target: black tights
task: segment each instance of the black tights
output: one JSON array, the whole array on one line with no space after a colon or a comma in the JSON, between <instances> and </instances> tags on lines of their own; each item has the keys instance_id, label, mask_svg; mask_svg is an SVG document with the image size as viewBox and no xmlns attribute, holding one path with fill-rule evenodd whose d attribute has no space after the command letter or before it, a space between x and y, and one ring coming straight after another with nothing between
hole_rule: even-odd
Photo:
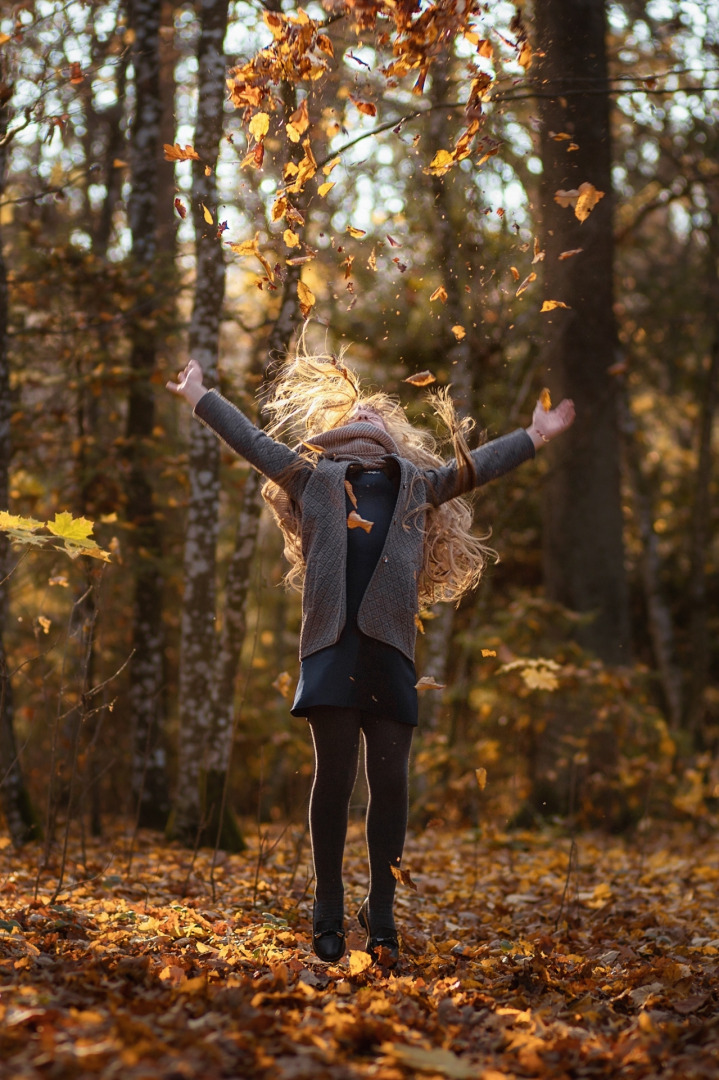
<instances>
[{"instance_id":1,"label":"black tights","mask_svg":"<svg viewBox=\"0 0 719 1080\"><path fill-rule=\"evenodd\" d=\"M366 822L366 836L370 868L369 917L371 928L394 928L393 905L396 882L390 867L399 867L406 833L408 808L408 764L414 726L352 709L333 707L317 707L310 710L309 720L315 749L315 775L311 796L309 818L316 883L315 892L316 919L341 919L343 912L342 866L350 799L358 771L360 732L364 735L366 775L369 794Z\"/></svg>"}]
</instances>

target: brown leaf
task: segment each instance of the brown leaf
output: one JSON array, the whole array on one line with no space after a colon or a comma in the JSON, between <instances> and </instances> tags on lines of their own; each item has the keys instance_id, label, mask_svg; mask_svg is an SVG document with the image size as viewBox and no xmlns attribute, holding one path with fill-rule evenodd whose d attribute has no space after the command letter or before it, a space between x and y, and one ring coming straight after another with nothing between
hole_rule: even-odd
<instances>
[{"instance_id":1,"label":"brown leaf","mask_svg":"<svg viewBox=\"0 0 719 1080\"><path fill-rule=\"evenodd\" d=\"M426 370L410 376L403 380L404 382L417 387L423 387L436 382L436 378L432 372Z\"/></svg>"},{"instance_id":2,"label":"brown leaf","mask_svg":"<svg viewBox=\"0 0 719 1080\"><path fill-rule=\"evenodd\" d=\"M572 310L571 309L570 305L560 301L554 300L545 300L541 306L540 313L551 311L560 308Z\"/></svg>"},{"instance_id":3,"label":"brown leaf","mask_svg":"<svg viewBox=\"0 0 719 1080\"><path fill-rule=\"evenodd\" d=\"M361 113L373 117L377 115L377 107L372 103L359 100L349 94L349 99L355 107Z\"/></svg>"},{"instance_id":4,"label":"brown leaf","mask_svg":"<svg viewBox=\"0 0 719 1080\"><path fill-rule=\"evenodd\" d=\"M305 319L316 302L316 298L307 285L302 281L298 281L297 286L297 292L303 317Z\"/></svg>"},{"instance_id":5,"label":"brown leaf","mask_svg":"<svg viewBox=\"0 0 719 1080\"><path fill-rule=\"evenodd\" d=\"M410 871L390 865L390 869L393 876L399 883L408 887L414 891L418 891L417 886L414 882L411 877Z\"/></svg>"},{"instance_id":6,"label":"brown leaf","mask_svg":"<svg viewBox=\"0 0 719 1080\"><path fill-rule=\"evenodd\" d=\"M517 289L515 295L518 297L523 293L532 282L536 280L537 276L536 272L531 272L522 282Z\"/></svg>"},{"instance_id":7,"label":"brown leaf","mask_svg":"<svg viewBox=\"0 0 719 1080\"><path fill-rule=\"evenodd\" d=\"M444 286L440 286L430 295L430 303L438 299L444 304L447 301L448 297L446 290Z\"/></svg>"},{"instance_id":8,"label":"brown leaf","mask_svg":"<svg viewBox=\"0 0 719 1080\"><path fill-rule=\"evenodd\" d=\"M466 331L464 327L458 324L452 327L451 331L457 340L458 341L463 340L466 336Z\"/></svg>"},{"instance_id":9,"label":"brown leaf","mask_svg":"<svg viewBox=\"0 0 719 1080\"><path fill-rule=\"evenodd\" d=\"M175 198L174 202L174 206L176 211L181 219L185 219L187 214L187 210L185 206L179 198Z\"/></svg>"},{"instance_id":10,"label":"brown leaf","mask_svg":"<svg viewBox=\"0 0 719 1080\"><path fill-rule=\"evenodd\" d=\"M272 685L284 698L288 698L290 696L290 692L292 680L290 674L286 671L282 671L273 682Z\"/></svg>"},{"instance_id":11,"label":"brown leaf","mask_svg":"<svg viewBox=\"0 0 719 1080\"><path fill-rule=\"evenodd\" d=\"M446 684L440 684L431 676L422 676L415 685L418 692L422 692L435 689L440 690L445 688Z\"/></svg>"},{"instance_id":12,"label":"brown leaf","mask_svg":"<svg viewBox=\"0 0 719 1080\"><path fill-rule=\"evenodd\" d=\"M357 509L358 503L351 484L349 480L345 480L344 484L346 492L354 508Z\"/></svg>"},{"instance_id":13,"label":"brown leaf","mask_svg":"<svg viewBox=\"0 0 719 1080\"><path fill-rule=\"evenodd\" d=\"M371 530L374 523L363 518L354 510L348 515L347 522L347 527L350 529L360 528L368 534Z\"/></svg>"},{"instance_id":14,"label":"brown leaf","mask_svg":"<svg viewBox=\"0 0 719 1080\"><path fill-rule=\"evenodd\" d=\"M484 791L486 786L487 778L487 773L485 768L481 767L476 769L475 770L475 774L480 791Z\"/></svg>"},{"instance_id":15,"label":"brown leaf","mask_svg":"<svg viewBox=\"0 0 719 1080\"><path fill-rule=\"evenodd\" d=\"M184 148L178 144L163 144L164 158L169 161L201 160L199 155L189 143Z\"/></svg>"},{"instance_id":16,"label":"brown leaf","mask_svg":"<svg viewBox=\"0 0 719 1080\"><path fill-rule=\"evenodd\" d=\"M562 261L572 257L582 252L585 249L580 248L563 251L559 255L557 260Z\"/></svg>"}]
</instances>

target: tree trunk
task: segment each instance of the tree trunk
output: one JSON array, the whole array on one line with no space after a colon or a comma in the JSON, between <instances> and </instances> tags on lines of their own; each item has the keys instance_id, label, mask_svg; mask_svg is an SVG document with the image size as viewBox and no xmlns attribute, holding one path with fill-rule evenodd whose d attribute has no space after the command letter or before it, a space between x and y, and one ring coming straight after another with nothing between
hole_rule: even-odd
<instances>
[{"instance_id":1,"label":"tree trunk","mask_svg":"<svg viewBox=\"0 0 719 1080\"><path fill-rule=\"evenodd\" d=\"M719 400L719 323L716 323L714 340L703 393L699 429L698 462L689 540L690 568L688 587L688 597L691 607L691 618L689 630L689 653L691 666L684 720L684 725L699 746L704 745L703 721L710 665L709 610L707 591L707 558L711 534L712 505L711 500L713 465L712 433ZM719 243L713 244L715 260L719 251ZM715 320L717 308L716 302L713 309ZM718 231L715 223L714 235Z\"/></svg>"},{"instance_id":2,"label":"tree trunk","mask_svg":"<svg viewBox=\"0 0 719 1080\"><path fill-rule=\"evenodd\" d=\"M131 0L129 7L130 26L135 35L132 53L135 89L135 114L132 127L130 154L132 187L129 202L129 217L132 240L132 256L137 277L137 307L130 329L132 338L130 360L131 375L126 428L127 475L126 480L127 515L134 558L135 587L129 699L134 728L132 791L138 806L138 820L142 826L159 827L165 824L168 807L166 756L162 740L164 726L163 677L164 634L162 617L161 536L155 509L147 448L151 443L155 419L154 394L151 379L155 369L156 347L155 213L158 166L161 150L159 83L159 36L160 0Z\"/></svg>"},{"instance_id":3,"label":"tree trunk","mask_svg":"<svg viewBox=\"0 0 719 1080\"><path fill-rule=\"evenodd\" d=\"M205 833L213 815L207 803L214 800L214 784L207 784L207 759L215 660L217 654L215 576L219 513L219 483L220 443L205 426L195 422L190 429L190 490L184 556L184 591L181 636L180 691L178 766L178 791L171 826L172 835L191 845L199 835ZM204 208L217 219L217 192L215 170L223 129L223 105L226 67L223 46L227 26L228 0L209 0L202 7L202 24L198 54L198 110L194 146L202 161L193 162L192 208L196 239L196 290L189 337L190 355L201 364L208 385L216 383L220 324L225 288L225 266L217 222L208 224Z\"/></svg>"},{"instance_id":4,"label":"tree trunk","mask_svg":"<svg viewBox=\"0 0 719 1080\"><path fill-rule=\"evenodd\" d=\"M8 577L10 570L10 549L7 535L0 532L0 789L1 803L10 837L16 848L39 834L22 772L15 738L12 691L4 644L4 635L8 614ZM7 273L3 252L2 228L0 223L0 509L7 509L9 498L9 471L11 450L10 421L12 406L10 386L8 347L8 296ZM11 91L5 84L0 84L0 202L4 194L9 146L4 140L7 134L9 106Z\"/></svg>"},{"instance_id":5,"label":"tree trunk","mask_svg":"<svg viewBox=\"0 0 719 1080\"><path fill-rule=\"evenodd\" d=\"M682 694L681 673L676 663L673 620L661 582L657 537L653 527L654 517L650 495L641 465L641 454L636 437L636 428L626 396L626 390L622 387L620 413L626 466L633 493L637 528L642 541L641 574L648 619L648 628L657 669L671 727L676 731L680 725L682 714Z\"/></svg>"},{"instance_id":6,"label":"tree trunk","mask_svg":"<svg viewBox=\"0 0 719 1080\"><path fill-rule=\"evenodd\" d=\"M546 298L570 305L546 314L543 366L554 397L573 397L579 418L571 430L548 448L550 469L545 488L544 564L548 597L575 611L594 615L576 628L579 643L608 663L629 663L630 644L627 588L624 567L616 384L609 370L614 362L617 342L613 308L613 257L609 94L600 92L607 84L604 0L545 0L535 5L536 68L531 71L539 103L543 172L540 189ZM577 189L586 181L605 194L582 224L571 208L558 205L556 191ZM561 259L561 252L582 249L579 255Z\"/></svg>"}]
</instances>

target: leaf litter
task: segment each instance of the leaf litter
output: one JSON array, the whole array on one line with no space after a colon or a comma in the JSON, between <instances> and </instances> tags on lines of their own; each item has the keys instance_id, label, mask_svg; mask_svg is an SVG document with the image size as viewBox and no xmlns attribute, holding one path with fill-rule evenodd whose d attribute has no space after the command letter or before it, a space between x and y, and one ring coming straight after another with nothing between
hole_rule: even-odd
<instances>
[{"instance_id":1,"label":"leaf litter","mask_svg":"<svg viewBox=\"0 0 719 1080\"><path fill-rule=\"evenodd\" d=\"M574 839L555 833L449 830L440 825L410 835L404 863L417 892L399 884L396 908L403 946L399 966L390 972L369 963L356 920L348 918L348 954L338 965L323 965L310 950L311 887L303 827L266 827L242 855L192 853L140 832L128 876L129 843L120 833L70 848L74 877L56 897L57 866L38 872L39 845L16 852L0 838L0 1076L7 1077L109 1078L266 1077L279 1080L424 1077L493 1080L521 1077L715 1078L719 1051L719 930L717 849L688 831L629 840L586 835ZM346 863L348 911L366 895L366 871L362 830L352 824Z\"/></svg>"}]
</instances>

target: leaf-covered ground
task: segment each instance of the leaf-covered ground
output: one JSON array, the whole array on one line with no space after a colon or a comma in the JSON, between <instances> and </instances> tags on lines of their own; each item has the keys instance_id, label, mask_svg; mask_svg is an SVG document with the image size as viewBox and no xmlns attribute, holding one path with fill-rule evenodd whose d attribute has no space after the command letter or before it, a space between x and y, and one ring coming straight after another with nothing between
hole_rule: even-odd
<instances>
[{"instance_id":1,"label":"leaf-covered ground","mask_svg":"<svg viewBox=\"0 0 719 1080\"><path fill-rule=\"evenodd\" d=\"M120 835L70 852L66 885L53 902L58 866L37 875L38 848L15 853L6 842L0 853L0 1075L15 1080L96 1076L126 1080L241 1077L286 1080L430 1077L494 1079L514 1077L716 1078L719 1073L719 865L716 846L685 833L624 841L593 836L576 838L530 833L485 836L431 829L410 839L404 861L420 891L400 887L397 907L405 945L400 966L392 973L365 965L361 936L353 919L349 955L334 968L321 964L309 950L307 849L291 831L256 840L245 855L219 858L210 886L211 853L191 855L151 834L140 834L128 875L126 843ZM348 893L354 906L363 898L365 857L359 831L348 846Z\"/></svg>"}]
</instances>

